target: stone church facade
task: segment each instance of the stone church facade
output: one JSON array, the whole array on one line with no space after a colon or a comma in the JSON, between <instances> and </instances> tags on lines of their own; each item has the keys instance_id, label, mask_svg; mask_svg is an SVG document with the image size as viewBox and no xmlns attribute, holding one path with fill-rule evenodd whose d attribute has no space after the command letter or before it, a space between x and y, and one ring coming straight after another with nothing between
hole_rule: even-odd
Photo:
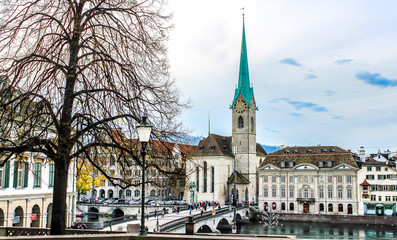
<instances>
[{"instance_id":1,"label":"stone church facade","mask_svg":"<svg viewBox=\"0 0 397 240\"><path fill-rule=\"evenodd\" d=\"M260 162L267 154L260 144L256 143L256 114L257 108L252 88L250 84L244 22L243 20L242 45L241 50L238 86L235 90L233 101L230 107L232 111L232 136L222 136L214 134L209 134L207 138L201 140L193 155L193 160L187 168L188 175L186 188L188 192L184 195L186 200L190 203L200 201L218 201L222 204L225 202L229 202L233 199L234 189L234 181L236 181L237 197L238 201L250 202L258 200L258 177L257 168Z\"/></svg>"}]
</instances>

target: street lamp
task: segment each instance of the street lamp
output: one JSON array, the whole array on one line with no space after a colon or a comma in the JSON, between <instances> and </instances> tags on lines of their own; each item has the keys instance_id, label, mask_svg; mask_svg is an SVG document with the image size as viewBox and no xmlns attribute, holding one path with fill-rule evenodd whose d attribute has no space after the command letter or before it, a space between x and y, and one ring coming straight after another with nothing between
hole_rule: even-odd
<instances>
[{"instance_id":1,"label":"street lamp","mask_svg":"<svg viewBox=\"0 0 397 240\"><path fill-rule=\"evenodd\" d=\"M142 118L142 122L137 127L137 129L139 140L142 146L142 196L141 201L142 199L141 206L141 218L140 235L146 235L145 222L144 208L145 200L145 164L146 148L149 141L152 128L152 126L147 123L147 118L148 117L144 116Z\"/></svg>"},{"instance_id":2,"label":"street lamp","mask_svg":"<svg viewBox=\"0 0 397 240\"><path fill-rule=\"evenodd\" d=\"M194 181L192 181L189 183L190 197L190 211L189 215L191 215L192 207L193 204L195 199L194 198L194 190L196 187L196 185Z\"/></svg>"}]
</instances>

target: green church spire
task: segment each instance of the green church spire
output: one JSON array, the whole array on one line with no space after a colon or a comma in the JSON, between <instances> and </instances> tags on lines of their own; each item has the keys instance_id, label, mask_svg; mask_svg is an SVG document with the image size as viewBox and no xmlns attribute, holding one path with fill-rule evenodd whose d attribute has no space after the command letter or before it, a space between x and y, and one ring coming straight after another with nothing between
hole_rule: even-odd
<instances>
[{"instance_id":1,"label":"green church spire","mask_svg":"<svg viewBox=\"0 0 397 240\"><path fill-rule=\"evenodd\" d=\"M253 96L253 88L251 88L250 83L249 74L248 63L247 52L246 41L245 32L244 15L243 17L243 24L242 41L241 52L240 61L239 78L238 83L238 87L236 88L233 103L234 105L234 103L240 93L241 93L243 97L249 106L251 102L251 100Z\"/></svg>"}]
</instances>

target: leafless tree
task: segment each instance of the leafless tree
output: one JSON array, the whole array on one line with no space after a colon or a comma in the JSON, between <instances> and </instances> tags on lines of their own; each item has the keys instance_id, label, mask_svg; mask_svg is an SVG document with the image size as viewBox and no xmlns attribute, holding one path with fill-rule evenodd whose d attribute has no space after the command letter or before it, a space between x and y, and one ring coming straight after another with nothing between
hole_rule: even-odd
<instances>
[{"instance_id":1,"label":"leafless tree","mask_svg":"<svg viewBox=\"0 0 397 240\"><path fill-rule=\"evenodd\" d=\"M134 130L144 114L148 115L151 123L155 129L156 138L177 137L181 127L177 117L187 104L180 101L180 95L169 75L169 67L165 45L169 33L171 15L164 12L165 2L161 0L3 0L1 8L0 43L0 64L1 72L4 76L0 95L2 131L0 138L0 153L7 158L1 165L14 156L24 152L43 153L55 163L55 171L51 234L56 235L65 233L67 180L69 163L74 159L81 158L88 160L106 174L104 170L100 168L99 157L116 150L123 154L117 155L117 162L129 159L137 164L141 164L134 150L125 140L123 135L114 134L114 129L120 129L127 135L136 136Z\"/></svg>"}]
</instances>

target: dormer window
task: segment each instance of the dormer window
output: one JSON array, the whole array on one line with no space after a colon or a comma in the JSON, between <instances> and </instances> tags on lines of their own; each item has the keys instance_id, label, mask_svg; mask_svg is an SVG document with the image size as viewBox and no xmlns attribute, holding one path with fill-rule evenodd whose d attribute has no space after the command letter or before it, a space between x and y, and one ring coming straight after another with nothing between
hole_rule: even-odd
<instances>
[{"instance_id":1,"label":"dormer window","mask_svg":"<svg viewBox=\"0 0 397 240\"><path fill-rule=\"evenodd\" d=\"M318 165L318 167L324 167L324 161L323 160L319 160Z\"/></svg>"},{"instance_id":2,"label":"dormer window","mask_svg":"<svg viewBox=\"0 0 397 240\"><path fill-rule=\"evenodd\" d=\"M333 163L333 161L331 160L327 160L327 167L332 167Z\"/></svg>"},{"instance_id":3,"label":"dormer window","mask_svg":"<svg viewBox=\"0 0 397 240\"><path fill-rule=\"evenodd\" d=\"M283 159L280 163L280 165L283 169L285 166L286 161L284 160Z\"/></svg>"},{"instance_id":4,"label":"dormer window","mask_svg":"<svg viewBox=\"0 0 397 240\"><path fill-rule=\"evenodd\" d=\"M292 150L292 153L297 153L297 150Z\"/></svg>"},{"instance_id":5,"label":"dormer window","mask_svg":"<svg viewBox=\"0 0 397 240\"><path fill-rule=\"evenodd\" d=\"M333 149L328 150L331 152L335 152L335 150Z\"/></svg>"},{"instance_id":6,"label":"dormer window","mask_svg":"<svg viewBox=\"0 0 397 240\"><path fill-rule=\"evenodd\" d=\"M285 153L287 153L288 155L289 151L290 150L285 149L284 152Z\"/></svg>"},{"instance_id":7,"label":"dormer window","mask_svg":"<svg viewBox=\"0 0 397 240\"><path fill-rule=\"evenodd\" d=\"M295 162L293 161L289 161L289 167L293 167L295 164Z\"/></svg>"},{"instance_id":8,"label":"dormer window","mask_svg":"<svg viewBox=\"0 0 397 240\"><path fill-rule=\"evenodd\" d=\"M307 148L306 153L311 153L311 151L312 150L308 149Z\"/></svg>"},{"instance_id":9,"label":"dormer window","mask_svg":"<svg viewBox=\"0 0 397 240\"><path fill-rule=\"evenodd\" d=\"M321 149L322 154L323 153L327 152L327 150L325 149Z\"/></svg>"},{"instance_id":10,"label":"dormer window","mask_svg":"<svg viewBox=\"0 0 397 240\"><path fill-rule=\"evenodd\" d=\"M212 145L210 148L210 150L215 150L215 145Z\"/></svg>"}]
</instances>

